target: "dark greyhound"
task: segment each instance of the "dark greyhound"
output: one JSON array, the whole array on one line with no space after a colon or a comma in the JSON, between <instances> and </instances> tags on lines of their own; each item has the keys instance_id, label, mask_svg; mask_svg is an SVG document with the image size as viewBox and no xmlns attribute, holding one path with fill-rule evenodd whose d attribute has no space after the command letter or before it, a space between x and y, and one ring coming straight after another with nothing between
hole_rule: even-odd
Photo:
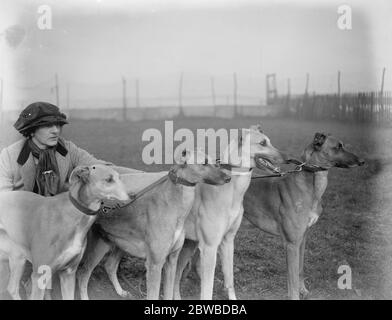
<instances>
[{"instance_id":1,"label":"dark greyhound","mask_svg":"<svg viewBox=\"0 0 392 320\"><path fill-rule=\"evenodd\" d=\"M305 288L303 269L306 237L309 229L317 220L322 211L321 198L327 186L328 169L333 167L344 168L350 168L363 165L364 161L360 159L354 154L347 151L339 140L332 136L316 132L313 142L303 152L302 159L306 164L301 172L288 175L282 178L262 179L253 180L244 198L244 214L246 218L261 230L281 237L285 246L288 271L288 296L292 299L299 299L300 295L306 296L309 291Z\"/></svg>"}]
</instances>

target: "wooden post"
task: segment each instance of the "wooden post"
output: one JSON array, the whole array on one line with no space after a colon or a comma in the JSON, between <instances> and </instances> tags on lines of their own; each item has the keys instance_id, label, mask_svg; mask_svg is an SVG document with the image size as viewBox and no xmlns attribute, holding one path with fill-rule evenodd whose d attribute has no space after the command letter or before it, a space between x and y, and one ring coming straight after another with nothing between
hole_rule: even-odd
<instances>
[{"instance_id":1,"label":"wooden post","mask_svg":"<svg viewBox=\"0 0 392 320\"><path fill-rule=\"evenodd\" d=\"M290 97L291 95L291 80L289 77L287 80L287 96Z\"/></svg>"},{"instance_id":2,"label":"wooden post","mask_svg":"<svg viewBox=\"0 0 392 320\"><path fill-rule=\"evenodd\" d=\"M59 91L58 76L56 72L55 77L55 87L56 101L56 105L59 106Z\"/></svg>"},{"instance_id":3,"label":"wooden post","mask_svg":"<svg viewBox=\"0 0 392 320\"><path fill-rule=\"evenodd\" d=\"M272 74L267 74L266 77L266 101L267 105L269 105L275 103L276 103L276 101L278 96L277 91L276 78L276 74L274 73Z\"/></svg>"},{"instance_id":4,"label":"wooden post","mask_svg":"<svg viewBox=\"0 0 392 320\"><path fill-rule=\"evenodd\" d=\"M341 114L341 119L339 120L344 120L346 115L345 108L345 106L342 106L341 89L341 74L340 70L338 70L337 83L338 83L337 92L337 101L338 105L337 109L340 111L341 108L341 113L339 111L339 115Z\"/></svg>"},{"instance_id":5,"label":"wooden post","mask_svg":"<svg viewBox=\"0 0 392 320\"><path fill-rule=\"evenodd\" d=\"M386 113L385 112L385 107L383 102L384 102L383 96L384 94L384 81L386 68L385 67L383 68L381 84L381 89L379 94L381 103L381 106L380 104L382 118L384 117Z\"/></svg>"},{"instance_id":6,"label":"wooden post","mask_svg":"<svg viewBox=\"0 0 392 320\"><path fill-rule=\"evenodd\" d=\"M290 106L291 90L291 80L289 77L287 80L287 92L286 105L286 109L287 115L290 115Z\"/></svg>"},{"instance_id":7,"label":"wooden post","mask_svg":"<svg viewBox=\"0 0 392 320\"><path fill-rule=\"evenodd\" d=\"M340 97L341 93L341 73L339 69L338 74L338 97Z\"/></svg>"},{"instance_id":8,"label":"wooden post","mask_svg":"<svg viewBox=\"0 0 392 320\"><path fill-rule=\"evenodd\" d=\"M178 104L180 113L179 113L182 118L184 115L183 111L182 98L183 81L183 72L181 72L180 76L179 85L179 89Z\"/></svg>"},{"instance_id":9,"label":"wooden post","mask_svg":"<svg viewBox=\"0 0 392 320\"><path fill-rule=\"evenodd\" d=\"M306 73L306 80L305 89L302 106L300 112L300 117L302 118L304 116L309 113L309 100L308 96L309 80L309 73Z\"/></svg>"},{"instance_id":10,"label":"wooden post","mask_svg":"<svg viewBox=\"0 0 392 320\"><path fill-rule=\"evenodd\" d=\"M382 74L381 89L380 91L381 93L382 94L384 90L384 81L386 68L384 66Z\"/></svg>"},{"instance_id":11,"label":"wooden post","mask_svg":"<svg viewBox=\"0 0 392 320\"><path fill-rule=\"evenodd\" d=\"M309 81L309 73L306 73L306 82L305 91L305 95L308 95Z\"/></svg>"},{"instance_id":12,"label":"wooden post","mask_svg":"<svg viewBox=\"0 0 392 320\"><path fill-rule=\"evenodd\" d=\"M122 77L122 89L123 107L123 121L126 121L127 119L127 105L126 88L126 81L125 77Z\"/></svg>"},{"instance_id":13,"label":"wooden post","mask_svg":"<svg viewBox=\"0 0 392 320\"><path fill-rule=\"evenodd\" d=\"M214 77L211 77L211 90L212 104L215 108L216 105L215 89L214 82Z\"/></svg>"},{"instance_id":14,"label":"wooden post","mask_svg":"<svg viewBox=\"0 0 392 320\"><path fill-rule=\"evenodd\" d=\"M233 73L233 101L234 111L234 115L237 116L237 78L236 73Z\"/></svg>"},{"instance_id":15,"label":"wooden post","mask_svg":"<svg viewBox=\"0 0 392 320\"><path fill-rule=\"evenodd\" d=\"M266 87L266 105L269 105L270 104L269 97L269 74L266 74L266 81L265 79L266 83L265 81Z\"/></svg>"},{"instance_id":16,"label":"wooden post","mask_svg":"<svg viewBox=\"0 0 392 320\"><path fill-rule=\"evenodd\" d=\"M136 107L138 108L140 107L140 103L139 88L139 79L136 79L135 85L136 93Z\"/></svg>"},{"instance_id":17,"label":"wooden post","mask_svg":"<svg viewBox=\"0 0 392 320\"><path fill-rule=\"evenodd\" d=\"M66 109L68 112L68 117L70 117L70 86L68 82L66 85Z\"/></svg>"}]
</instances>

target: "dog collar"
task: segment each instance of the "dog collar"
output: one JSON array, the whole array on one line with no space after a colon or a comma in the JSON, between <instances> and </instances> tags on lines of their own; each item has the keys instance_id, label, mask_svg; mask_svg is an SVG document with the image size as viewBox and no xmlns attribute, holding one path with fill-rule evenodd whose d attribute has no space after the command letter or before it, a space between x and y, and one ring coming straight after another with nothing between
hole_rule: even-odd
<instances>
[{"instance_id":1,"label":"dog collar","mask_svg":"<svg viewBox=\"0 0 392 320\"><path fill-rule=\"evenodd\" d=\"M169 171L168 176L171 181L175 184L180 184L186 186L192 186L192 187L196 185L196 183L190 182L183 178L176 175L177 174L173 171Z\"/></svg>"},{"instance_id":2,"label":"dog collar","mask_svg":"<svg viewBox=\"0 0 392 320\"><path fill-rule=\"evenodd\" d=\"M71 202L78 210L87 215L92 216L96 215L100 212L101 208L101 207L97 210L95 211L88 208L84 206L77 200L72 196L70 192L69 193L69 198Z\"/></svg>"},{"instance_id":3,"label":"dog collar","mask_svg":"<svg viewBox=\"0 0 392 320\"><path fill-rule=\"evenodd\" d=\"M122 208L133 202L135 199L131 197L131 199L127 201L120 202L119 200L115 200L107 199L101 200L99 209L97 210L92 210L84 206L76 199L72 196L70 192L69 193L69 198L72 204L80 211L86 215L91 216L93 216L101 214L107 214L115 210L121 209Z\"/></svg>"}]
</instances>

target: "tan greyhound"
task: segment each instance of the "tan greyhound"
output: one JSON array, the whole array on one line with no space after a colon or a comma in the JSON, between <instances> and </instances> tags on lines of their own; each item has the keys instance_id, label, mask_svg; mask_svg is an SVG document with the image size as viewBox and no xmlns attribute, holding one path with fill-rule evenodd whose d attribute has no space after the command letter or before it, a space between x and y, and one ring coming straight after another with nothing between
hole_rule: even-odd
<instances>
[{"instance_id":1,"label":"tan greyhound","mask_svg":"<svg viewBox=\"0 0 392 320\"><path fill-rule=\"evenodd\" d=\"M119 295L128 296L127 292L122 289L117 277L117 268L124 251L134 256L146 259L147 279L147 299L159 299L162 267L165 271L164 294L164 299L172 299L175 273L178 255L184 240L184 222L193 204L195 195L195 186L202 182L214 185L221 185L230 181L230 176L221 171L218 166L205 163L206 155L200 151L194 152L185 149L181 155L176 156L178 165L174 165L171 170L152 187L133 203L116 214L114 218L98 219L92 230L85 255L77 274L82 299L88 299L87 285L92 271L110 249L114 250L106 261L105 268ZM132 174L131 184L140 179L148 179L149 173Z\"/></svg>"},{"instance_id":2,"label":"tan greyhound","mask_svg":"<svg viewBox=\"0 0 392 320\"><path fill-rule=\"evenodd\" d=\"M201 300L212 299L214 277L217 253L219 249L224 277L225 287L228 293L229 299L236 299L233 276L233 266L234 238L241 223L243 212L243 197L251 181L252 169L256 166L264 168L274 168L275 164L283 163L284 160L281 153L272 145L269 138L261 132L261 126L254 126L244 131L243 136L237 141L231 141L224 153L223 162L229 164L233 169L226 172L232 176L231 182L216 189L203 183L196 188L196 198L190 214L185 223L186 239L178 260L175 285L174 297L180 300L180 282L183 271L198 247L200 252ZM236 161L236 155L238 148L241 155L240 161Z\"/></svg>"},{"instance_id":3,"label":"tan greyhound","mask_svg":"<svg viewBox=\"0 0 392 320\"><path fill-rule=\"evenodd\" d=\"M129 197L118 173L108 166L100 165L78 167L73 170L70 177L70 190L49 198L31 192L21 191L0 192L0 256L9 260L10 274L8 290L13 299L20 299L19 290L20 280L24 270L26 259L33 264L31 299L43 299L46 285L51 280L46 277L58 272L60 279L62 295L64 299L74 299L75 277L76 270L81 259L86 245L86 235L101 209L102 200L107 199L128 200Z\"/></svg>"},{"instance_id":4,"label":"tan greyhound","mask_svg":"<svg viewBox=\"0 0 392 320\"><path fill-rule=\"evenodd\" d=\"M281 178L259 179L252 181L244 199L245 217L262 230L281 237L286 250L286 256L288 271L288 296L292 299L299 299L301 293L304 297L308 292L305 286L303 269L306 237L310 226L316 222L322 211L321 198L327 186L328 169L333 167L348 168L363 165L364 161L346 150L341 141L330 135L316 133L313 141L304 151L302 159L305 163L301 171Z\"/></svg>"}]
</instances>

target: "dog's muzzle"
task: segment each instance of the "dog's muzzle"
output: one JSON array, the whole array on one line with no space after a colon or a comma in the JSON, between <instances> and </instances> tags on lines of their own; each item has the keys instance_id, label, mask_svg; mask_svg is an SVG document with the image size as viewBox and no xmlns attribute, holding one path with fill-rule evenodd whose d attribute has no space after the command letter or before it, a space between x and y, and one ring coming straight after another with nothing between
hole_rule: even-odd
<instances>
[{"instance_id":1,"label":"dog's muzzle","mask_svg":"<svg viewBox=\"0 0 392 320\"><path fill-rule=\"evenodd\" d=\"M267 169L275 173L281 173L281 171L279 167L275 166L267 159L266 159L261 155L255 155L254 158L256 165L256 167L263 170L263 169Z\"/></svg>"}]
</instances>

